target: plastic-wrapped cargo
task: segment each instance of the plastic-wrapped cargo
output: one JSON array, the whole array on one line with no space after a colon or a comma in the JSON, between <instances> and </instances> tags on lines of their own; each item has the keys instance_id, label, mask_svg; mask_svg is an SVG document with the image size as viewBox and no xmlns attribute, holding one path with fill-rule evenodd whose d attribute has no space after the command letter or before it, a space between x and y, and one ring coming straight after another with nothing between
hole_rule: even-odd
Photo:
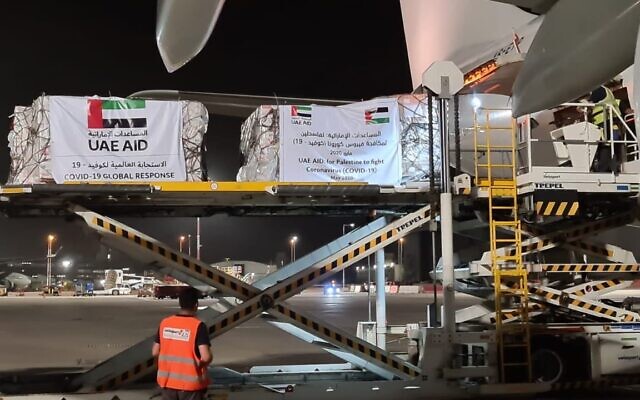
<instances>
[{"instance_id":1,"label":"plastic-wrapped cargo","mask_svg":"<svg viewBox=\"0 0 640 400\"><path fill-rule=\"evenodd\" d=\"M241 127L241 135L240 148L241 152L244 157L244 162L237 175L237 181L277 181L279 177L279 115L277 106L263 105L256 109L244 122Z\"/></svg>"},{"instance_id":2,"label":"plastic-wrapped cargo","mask_svg":"<svg viewBox=\"0 0 640 400\"><path fill-rule=\"evenodd\" d=\"M51 111L50 104L51 96L43 95L34 100L31 106L17 106L14 111L12 128L8 136L11 162L7 184L38 184L55 183L51 155ZM207 180L206 171L202 154L204 139L208 124L208 112L202 103L191 101L179 101L180 113L180 139L184 156L185 172L185 181L198 181ZM110 97L106 98L83 98L90 102L94 99L103 102L126 102L131 100ZM121 174L124 179L108 179L105 173L102 179L86 179L90 181L97 180L108 181L127 180L127 174ZM138 168L139 164L131 168ZM63 96L54 96L60 98Z\"/></svg>"},{"instance_id":3,"label":"plastic-wrapped cargo","mask_svg":"<svg viewBox=\"0 0 640 400\"><path fill-rule=\"evenodd\" d=\"M53 183L53 179L50 172L50 158L48 153L50 141L49 130L48 113L44 110L48 109L48 99L45 95L35 99L31 107L19 106L15 107L12 123L12 128L8 135L8 142L11 162L8 177L7 184Z\"/></svg>"},{"instance_id":4,"label":"plastic-wrapped cargo","mask_svg":"<svg viewBox=\"0 0 640 400\"><path fill-rule=\"evenodd\" d=\"M405 184L413 182L429 183L431 169L430 154L433 154L434 180L437 186L440 179L440 138L437 108L434 101L432 108L432 130L433 144L429 139L429 119L427 95L399 95L391 98L396 100L398 105L402 174L401 184ZM281 177L279 169L280 163L280 135L279 106L261 106L255 110L243 124L241 128L241 140L240 149L245 161L237 174L237 181L279 181ZM429 152L432 145L434 152Z\"/></svg>"},{"instance_id":5,"label":"plastic-wrapped cargo","mask_svg":"<svg viewBox=\"0 0 640 400\"><path fill-rule=\"evenodd\" d=\"M432 133L433 143L431 143L429 129L429 112L427 95L397 95L400 113L403 183L429 181L431 165L429 154L433 154L433 171L435 186L439 185L441 166L441 137L439 127L439 115L435 98L432 105Z\"/></svg>"}]
</instances>

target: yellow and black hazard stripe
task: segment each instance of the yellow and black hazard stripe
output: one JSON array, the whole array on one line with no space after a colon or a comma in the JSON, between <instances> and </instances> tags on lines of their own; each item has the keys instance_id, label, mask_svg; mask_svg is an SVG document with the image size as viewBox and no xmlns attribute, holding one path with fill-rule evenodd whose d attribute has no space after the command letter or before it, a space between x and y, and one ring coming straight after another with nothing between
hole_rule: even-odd
<instances>
[{"instance_id":1,"label":"yellow and black hazard stripe","mask_svg":"<svg viewBox=\"0 0 640 400\"><path fill-rule=\"evenodd\" d=\"M579 211L579 201L536 201L535 206L537 214L541 216L554 216L569 217L576 216Z\"/></svg>"},{"instance_id":2,"label":"yellow and black hazard stripe","mask_svg":"<svg viewBox=\"0 0 640 400\"><path fill-rule=\"evenodd\" d=\"M115 235L129 240L141 247L172 262L176 266L180 269L187 269L192 275L196 275L205 280L213 286L230 294L244 300L257 294L258 292L255 288L221 271L211 267L206 264L180 253L161 243L144 237L136 232L122 227L118 224L111 222L107 219L99 217L93 217L93 224L108 231Z\"/></svg>"},{"instance_id":3,"label":"yellow and black hazard stripe","mask_svg":"<svg viewBox=\"0 0 640 400\"><path fill-rule=\"evenodd\" d=\"M541 264L542 271L549 273L636 273L640 272L640 264L629 264L607 263L602 264Z\"/></svg>"},{"instance_id":4,"label":"yellow and black hazard stripe","mask_svg":"<svg viewBox=\"0 0 640 400\"><path fill-rule=\"evenodd\" d=\"M576 239L587 234L592 234L604 230L624 225L634 220L635 216L635 212L628 212L612 217L600 219L600 220L588 223L571 230L567 235L568 239L576 238Z\"/></svg>"},{"instance_id":5,"label":"yellow and black hazard stripe","mask_svg":"<svg viewBox=\"0 0 640 400\"><path fill-rule=\"evenodd\" d=\"M157 368L157 364L154 358L151 357L143 363L140 363L101 384L95 387L97 392L101 392L114 389L121 385L142 377L149 373L155 372Z\"/></svg>"},{"instance_id":6,"label":"yellow and black hazard stripe","mask_svg":"<svg viewBox=\"0 0 640 400\"><path fill-rule=\"evenodd\" d=\"M141 247L158 255L173 263L177 267L181 269L187 269L206 282L228 294L232 295L244 300L267 293L276 301L280 301L299 293L304 289L356 262L373 253L379 246L388 241L392 242L398 239L400 229L395 227L386 229L359 246L353 245L346 253L327 262L319 268L314 268L309 272L303 272L283 282L277 284L261 293L251 286L227 274L182 254L176 252L172 249L158 242L145 238L141 235L123 228L119 224L113 223L104 218L94 217L92 222L99 227L109 231L116 235L132 241ZM432 215L426 213L420 217L423 223L427 222Z\"/></svg>"},{"instance_id":7,"label":"yellow and black hazard stripe","mask_svg":"<svg viewBox=\"0 0 640 400\"><path fill-rule=\"evenodd\" d=\"M318 323L301 313L293 310L282 305L278 304L274 307L278 314L285 315L289 319L297 323L294 325L302 326L309 332L334 344L338 344L342 348L351 349L355 353L363 355L366 359L375 361L384 364L393 370L400 371L408 377L417 377L421 375L421 371L418 367L403 360L398 357L380 349L360 339L325 326Z\"/></svg>"},{"instance_id":8,"label":"yellow and black hazard stripe","mask_svg":"<svg viewBox=\"0 0 640 400\"><path fill-rule=\"evenodd\" d=\"M517 320L520 316L521 312L518 310L503 310L500 314L502 323L505 323ZM545 308L542 304L534 303L530 303L528 306L528 311L529 313L541 311ZM495 324L496 320L495 314L490 318L490 323Z\"/></svg>"},{"instance_id":9,"label":"yellow and black hazard stripe","mask_svg":"<svg viewBox=\"0 0 640 400\"><path fill-rule=\"evenodd\" d=\"M139 234L132 229L120 225L102 217L96 216L91 220L93 224L116 235L129 240L141 247L164 258L179 269L187 269L205 282L223 291L246 301L216 319L215 323L208 327L210 336L216 336L274 306L275 301L282 301L298 293L304 289L374 252L383 242L397 240L400 230L418 222L425 223L431 218L431 210L427 209L425 213L414 217L408 222L385 230L363 244L355 245L344 254L308 273L304 272L261 292L239 280L180 253L158 242ZM381 350L373 347L365 348L366 352L360 352L360 346L350 348L370 360L380 362L409 377L418 376L420 372L417 367L410 368L410 364L402 365L398 364L400 360ZM137 365L117 376L109 379L106 383L99 385L99 391L109 390L140 376L142 371L150 372L149 364L153 365L153 358ZM337 341L339 345L354 341L353 337L337 333L334 329L324 324L322 328L323 336L331 341ZM279 304L277 310L285 310L280 313L296 322L303 322L290 317L296 313ZM321 327L319 323L305 317L304 326L315 331L314 327ZM412 372L406 373L408 367Z\"/></svg>"},{"instance_id":10,"label":"yellow and black hazard stripe","mask_svg":"<svg viewBox=\"0 0 640 400\"><path fill-rule=\"evenodd\" d=\"M593 285L586 286L582 289L575 292L570 292L576 296L584 296L588 294L592 294L595 293L612 288L621 284L623 282L617 278L613 280L603 281L596 284L591 284Z\"/></svg>"},{"instance_id":11,"label":"yellow and black hazard stripe","mask_svg":"<svg viewBox=\"0 0 640 400\"><path fill-rule=\"evenodd\" d=\"M602 389L614 386L619 386L632 385L640 383L640 375L630 375L626 376L622 376L614 377L598 380L580 381L558 382L552 384L552 391L562 391L591 390Z\"/></svg>"},{"instance_id":12,"label":"yellow and black hazard stripe","mask_svg":"<svg viewBox=\"0 0 640 400\"><path fill-rule=\"evenodd\" d=\"M326 263L319 268L307 273L303 273L302 276L296 275L297 279L290 279L285 282L274 285L274 287L266 290L271 292L274 300L280 301L300 292L300 291L362 259L371 254L384 242L391 240L396 241L399 232L394 228L385 231L361 245L351 249L345 254L336 258L331 261Z\"/></svg>"},{"instance_id":13,"label":"yellow and black hazard stripe","mask_svg":"<svg viewBox=\"0 0 640 400\"><path fill-rule=\"evenodd\" d=\"M335 256L330 260L321 265L315 265L309 268L311 272L302 272L264 291L272 297L274 301L283 301L309 287L374 253L381 246L385 246L399 240L401 232L406 234L407 229L413 229L426 223L433 217L433 213L428 205L417 212L408 215L395 222L392 227L386 228L372 237L364 243L358 242L351 245L342 251L344 254Z\"/></svg>"},{"instance_id":14,"label":"yellow and black hazard stripe","mask_svg":"<svg viewBox=\"0 0 640 400\"><path fill-rule=\"evenodd\" d=\"M536 190L533 195L536 214L540 216L556 216L567 217L576 216L579 211L579 204L578 192L574 190Z\"/></svg>"},{"instance_id":15,"label":"yellow and black hazard stripe","mask_svg":"<svg viewBox=\"0 0 640 400\"><path fill-rule=\"evenodd\" d=\"M556 244L552 237L543 239L524 244L521 247L521 251L523 255L531 252L544 250L547 247ZM510 247L508 254L510 256L516 256L516 248Z\"/></svg>"},{"instance_id":16,"label":"yellow and black hazard stripe","mask_svg":"<svg viewBox=\"0 0 640 400\"><path fill-rule=\"evenodd\" d=\"M614 254L612 250L608 249L604 246L589 243L581 241L575 241L571 243L571 245L578 248L583 251L608 258L613 257Z\"/></svg>"},{"instance_id":17,"label":"yellow and black hazard stripe","mask_svg":"<svg viewBox=\"0 0 640 400\"><path fill-rule=\"evenodd\" d=\"M559 306L566 307L573 310L615 321L630 322L640 320L640 315L632 312L627 312L623 310L600 302L583 299L570 293L558 291L553 291L547 288L539 287L531 287L531 293L542 298L549 303Z\"/></svg>"},{"instance_id":18,"label":"yellow and black hazard stripe","mask_svg":"<svg viewBox=\"0 0 640 400\"><path fill-rule=\"evenodd\" d=\"M627 224L635 218L633 212L629 212L623 214L580 225L576 227L560 233L551 233L525 240L521 247L522 255L532 252L545 250L548 248L553 247L569 241L572 246L576 243L584 243L577 240L586 235L591 235L609 229ZM592 251L600 251L603 256L607 254L612 257L613 252L600 246L585 244L580 245L587 247ZM516 256L516 249L513 245L499 249L505 249L508 256Z\"/></svg>"}]
</instances>

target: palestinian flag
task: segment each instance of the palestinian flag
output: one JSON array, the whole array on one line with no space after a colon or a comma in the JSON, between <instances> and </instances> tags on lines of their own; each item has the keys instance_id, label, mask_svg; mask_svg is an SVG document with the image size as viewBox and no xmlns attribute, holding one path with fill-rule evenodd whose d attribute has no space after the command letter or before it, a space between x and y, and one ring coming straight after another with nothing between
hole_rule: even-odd
<instances>
[{"instance_id":1,"label":"palestinian flag","mask_svg":"<svg viewBox=\"0 0 640 400\"><path fill-rule=\"evenodd\" d=\"M88 99L88 129L94 129L117 128L143 128L147 127L146 110L145 100L134 100L126 99L114 100Z\"/></svg>"},{"instance_id":2,"label":"palestinian flag","mask_svg":"<svg viewBox=\"0 0 640 400\"><path fill-rule=\"evenodd\" d=\"M389 111L388 107L379 107L376 108L365 110L364 114L365 118L365 122L367 125L372 124L380 124L389 123L390 121L389 115Z\"/></svg>"},{"instance_id":3,"label":"palestinian flag","mask_svg":"<svg viewBox=\"0 0 640 400\"><path fill-rule=\"evenodd\" d=\"M311 119L311 115L312 107L310 106L291 106L291 117L295 117L305 119Z\"/></svg>"}]
</instances>

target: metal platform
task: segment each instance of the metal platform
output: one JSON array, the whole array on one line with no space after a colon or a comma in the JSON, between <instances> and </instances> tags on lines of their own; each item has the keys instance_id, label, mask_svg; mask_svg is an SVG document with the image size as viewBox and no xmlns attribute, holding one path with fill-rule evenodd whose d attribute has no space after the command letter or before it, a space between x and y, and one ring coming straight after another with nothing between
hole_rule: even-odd
<instances>
[{"instance_id":1,"label":"metal platform","mask_svg":"<svg viewBox=\"0 0 640 400\"><path fill-rule=\"evenodd\" d=\"M16 185L0 186L0 213L10 217L67 216L73 214L68 210L71 204L86 207L97 212L114 216L167 217L183 217L206 216L222 213L238 216L295 215L368 215L374 210L386 210L391 212L406 213L429 203L436 195L424 186L390 187L353 183L215 182L160 182L115 184L107 183Z\"/></svg>"}]
</instances>

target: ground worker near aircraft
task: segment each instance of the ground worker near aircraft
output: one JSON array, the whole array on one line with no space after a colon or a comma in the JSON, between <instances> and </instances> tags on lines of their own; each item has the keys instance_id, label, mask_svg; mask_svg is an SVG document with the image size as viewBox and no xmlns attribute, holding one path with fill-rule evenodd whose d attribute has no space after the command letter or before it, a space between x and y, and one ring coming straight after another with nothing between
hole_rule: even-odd
<instances>
[{"instance_id":1,"label":"ground worker near aircraft","mask_svg":"<svg viewBox=\"0 0 640 400\"><path fill-rule=\"evenodd\" d=\"M179 299L180 311L175 315L162 319L151 354L158 360L157 382L162 389L162 400L197 400L204 399L209 382L207 374L207 366L212 362L212 357L207 329L204 323L196 317L198 306L198 293L196 289L189 287L180 294Z\"/></svg>"}]
</instances>

